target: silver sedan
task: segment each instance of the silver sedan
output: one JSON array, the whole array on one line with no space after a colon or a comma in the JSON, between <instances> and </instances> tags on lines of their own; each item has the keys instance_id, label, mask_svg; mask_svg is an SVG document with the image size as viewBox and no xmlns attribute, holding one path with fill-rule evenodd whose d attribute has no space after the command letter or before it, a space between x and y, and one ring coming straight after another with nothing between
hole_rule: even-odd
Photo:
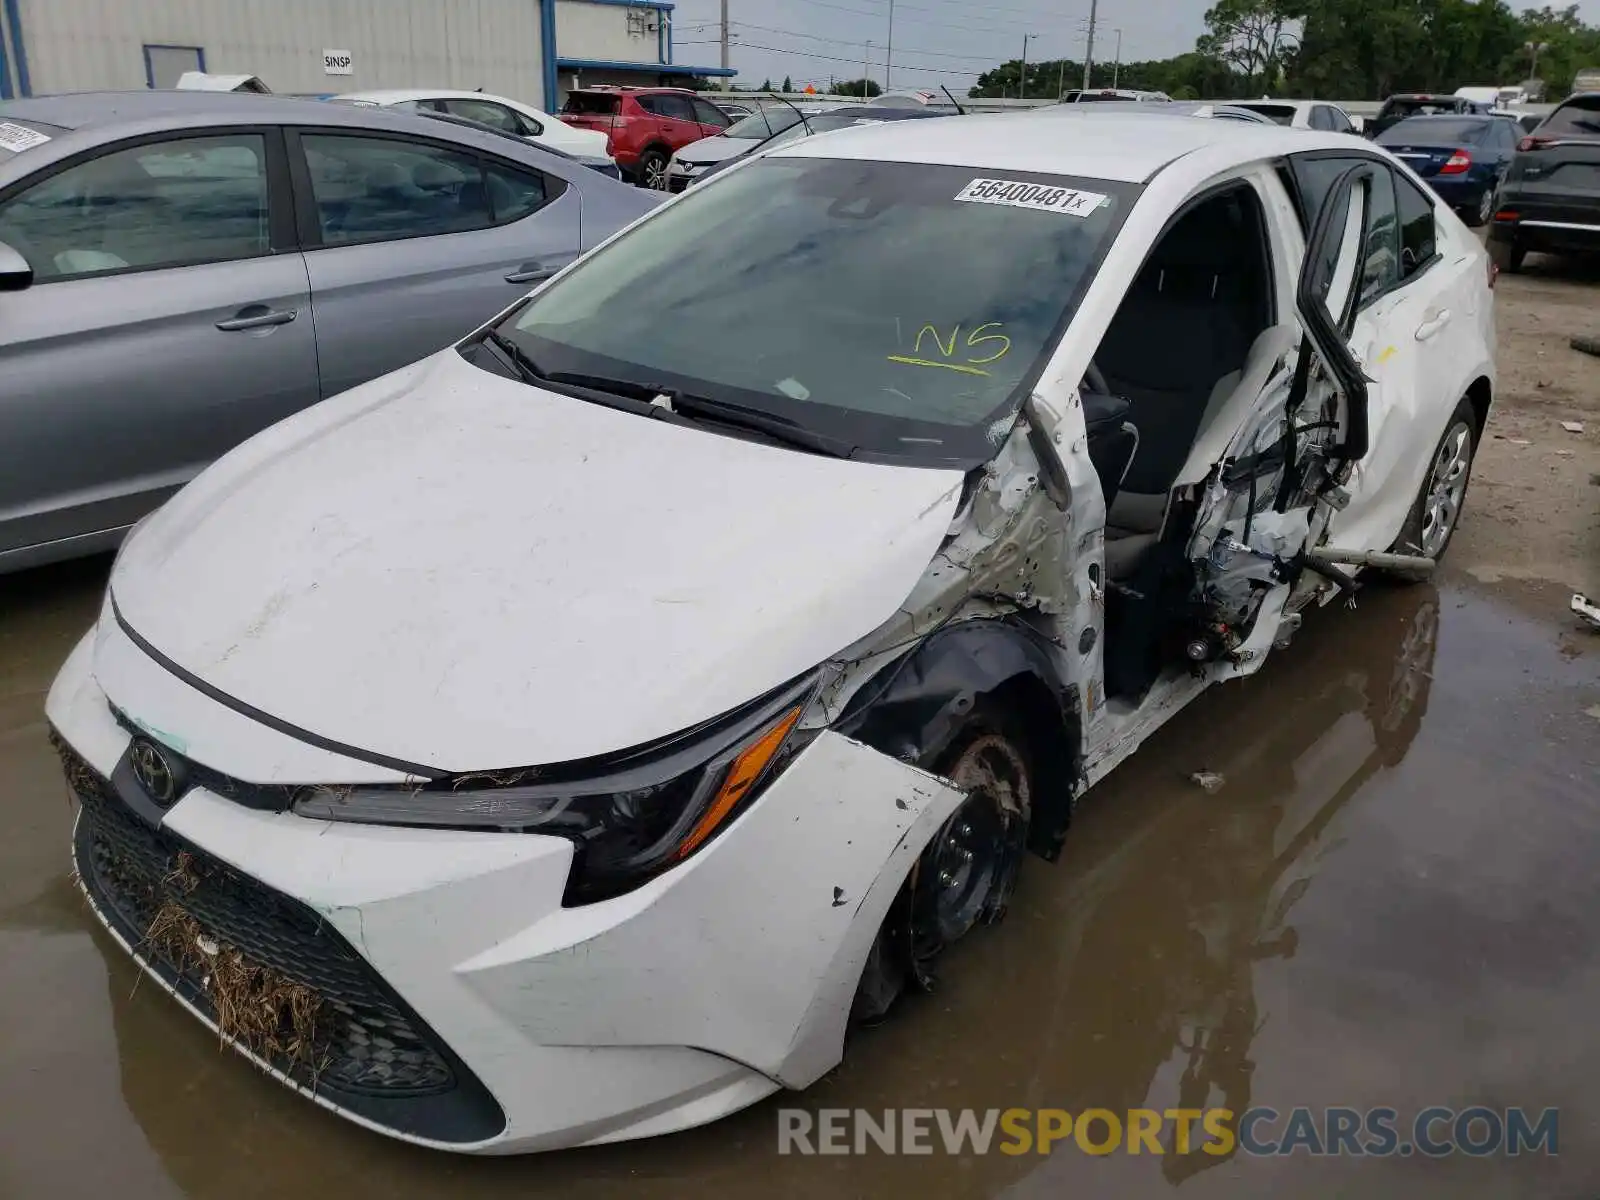
<instances>
[{"instance_id":1,"label":"silver sedan","mask_svg":"<svg viewBox=\"0 0 1600 1200\"><path fill-rule=\"evenodd\" d=\"M376 110L270 96L174 92L64 95L0 104L0 563L0 572L110 548L135 523L221 454L281 418L452 343L661 199L556 154L464 125Z\"/></svg>"}]
</instances>

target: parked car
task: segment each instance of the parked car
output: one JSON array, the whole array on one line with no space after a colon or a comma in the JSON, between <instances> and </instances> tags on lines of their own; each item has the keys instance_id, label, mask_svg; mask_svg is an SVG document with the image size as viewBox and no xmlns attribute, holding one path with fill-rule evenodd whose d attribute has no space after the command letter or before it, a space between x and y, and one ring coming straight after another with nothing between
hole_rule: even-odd
<instances>
[{"instance_id":1,"label":"parked car","mask_svg":"<svg viewBox=\"0 0 1600 1200\"><path fill-rule=\"evenodd\" d=\"M1523 113L1515 115L1521 133L1525 135L1534 131L1544 119L1545 113Z\"/></svg>"},{"instance_id":2,"label":"parked car","mask_svg":"<svg viewBox=\"0 0 1600 1200\"><path fill-rule=\"evenodd\" d=\"M415 110L416 115L428 120L447 123L489 133L497 137L523 141L519 135L507 132L502 128L450 113L423 108ZM554 148L547 144L540 147L545 153L563 158L596 171L618 181L623 180L620 169L609 155L579 157Z\"/></svg>"},{"instance_id":3,"label":"parked car","mask_svg":"<svg viewBox=\"0 0 1600 1200\"><path fill-rule=\"evenodd\" d=\"M172 91L54 96L0 104L0 256L0 416L0 571L105 549L212 460L274 421L446 346L658 201L532 144L456 124L378 109L265 96Z\"/></svg>"},{"instance_id":4,"label":"parked car","mask_svg":"<svg viewBox=\"0 0 1600 1200\"><path fill-rule=\"evenodd\" d=\"M749 157L819 133L885 122L959 115L953 107L909 106L837 105L815 114L809 112L768 138L756 143L737 155L726 156L688 173L685 182L673 190L699 183Z\"/></svg>"},{"instance_id":5,"label":"parked car","mask_svg":"<svg viewBox=\"0 0 1600 1200\"><path fill-rule=\"evenodd\" d=\"M720 111L732 121L736 122L757 112L759 106L738 102L733 102L717 99L711 99L711 103Z\"/></svg>"},{"instance_id":6,"label":"parked car","mask_svg":"<svg viewBox=\"0 0 1600 1200\"><path fill-rule=\"evenodd\" d=\"M703 138L722 133L734 122L709 102L684 89L595 86L569 92L562 109L562 119L579 128L605 132L609 151L627 176L640 187L665 189L669 161L674 152Z\"/></svg>"},{"instance_id":7,"label":"parked car","mask_svg":"<svg viewBox=\"0 0 1600 1200\"><path fill-rule=\"evenodd\" d=\"M593 130L576 128L532 106L502 96L462 90L434 89L390 89L347 93L334 98L335 102L371 105L408 111L441 112L489 126L544 147L557 149L573 157L589 160L609 157L605 134Z\"/></svg>"},{"instance_id":8,"label":"parked car","mask_svg":"<svg viewBox=\"0 0 1600 1200\"><path fill-rule=\"evenodd\" d=\"M1570 96L1519 143L1500 190L1488 237L1489 250L1502 269L1518 272L1529 250L1561 254L1600 251L1600 92Z\"/></svg>"},{"instance_id":9,"label":"parked car","mask_svg":"<svg viewBox=\"0 0 1600 1200\"><path fill-rule=\"evenodd\" d=\"M1172 98L1164 92L1147 90L1111 88L1079 89L1067 90L1060 98L1059 103L1124 102L1158 102L1167 101Z\"/></svg>"},{"instance_id":10,"label":"parked car","mask_svg":"<svg viewBox=\"0 0 1600 1200\"><path fill-rule=\"evenodd\" d=\"M1266 125L1275 124L1269 118L1247 108L1230 104L1196 101L1168 101L1164 102L1136 102L1088 109L1058 105L1045 106L1031 111L1033 115L1079 117L1092 113L1118 117L1135 114L1162 116L1186 116L1229 120Z\"/></svg>"},{"instance_id":11,"label":"parked car","mask_svg":"<svg viewBox=\"0 0 1600 1200\"><path fill-rule=\"evenodd\" d=\"M1376 117L1365 123L1364 134L1370 138L1376 138L1392 125L1413 116L1470 114L1480 111L1480 106L1468 98L1433 94L1400 94L1391 96L1384 101Z\"/></svg>"},{"instance_id":12,"label":"parked car","mask_svg":"<svg viewBox=\"0 0 1600 1200\"><path fill-rule=\"evenodd\" d=\"M1229 102L1235 106L1258 113L1279 125L1351 134L1360 133L1351 115L1340 106L1323 101L1262 99Z\"/></svg>"},{"instance_id":13,"label":"parked car","mask_svg":"<svg viewBox=\"0 0 1600 1200\"><path fill-rule=\"evenodd\" d=\"M824 107L813 106L779 106L756 112L736 122L720 134L701 139L675 152L669 161L666 182L669 190L679 192L714 163L741 156L760 143L806 118L827 111Z\"/></svg>"},{"instance_id":14,"label":"parked car","mask_svg":"<svg viewBox=\"0 0 1600 1200\"><path fill-rule=\"evenodd\" d=\"M1520 130L1516 123L1488 115L1414 116L1391 126L1374 140L1395 154L1474 227L1488 222L1493 214L1496 191L1516 151Z\"/></svg>"},{"instance_id":15,"label":"parked car","mask_svg":"<svg viewBox=\"0 0 1600 1200\"><path fill-rule=\"evenodd\" d=\"M1365 564L1424 571L1450 545L1494 385L1492 275L1476 236L1383 151L1340 135L1187 119L1089 120L1068 141L1005 114L876 124L793 140L675 199L455 346L279 424L222 459L131 535L112 570L101 617L61 668L45 708L81 809L72 852L88 905L138 965L237 1050L331 1111L420 1146L504 1154L667 1133L816 1082L840 1061L850 1020L876 1020L929 979L943 949L1003 915L1028 851L1056 859L1079 796L1212 684L1253 673Z\"/></svg>"}]
</instances>

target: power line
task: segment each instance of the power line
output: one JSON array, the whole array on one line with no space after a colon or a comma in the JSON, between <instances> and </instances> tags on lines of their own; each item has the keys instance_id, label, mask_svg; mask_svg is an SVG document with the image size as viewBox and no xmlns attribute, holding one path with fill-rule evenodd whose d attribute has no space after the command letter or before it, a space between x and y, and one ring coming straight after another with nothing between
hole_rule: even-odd
<instances>
[{"instance_id":1,"label":"power line","mask_svg":"<svg viewBox=\"0 0 1600 1200\"><path fill-rule=\"evenodd\" d=\"M853 47L862 45L862 39L853 39L831 38L792 30L766 26L750 22L736 21L735 26L772 32ZM905 47L904 51L923 55L969 61L983 61L987 63L992 61L992 56L962 55L917 48Z\"/></svg>"},{"instance_id":2,"label":"power line","mask_svg":"<svg viewBox=\"0 0 1600 1200\"><path fill-rule=\"evenodd\" d=\"M951 29L969 33L1011 36L1011 31L999 29L990 26L984 27L928 20L924 19L919 24ZM862 16L882 19L885 15L885 11L869 11L831 3L826 0L799 0L799 2Z\"/></svg>"},{"instance_id":3,"label":"power line","mask_svg":"<svg viewBox=\"0 0 1600 1200\"><path fill-rule=\"evenodd\" d=\"M858 67L862 60L858 58L849 58L818 54L786 48L767 46L741 40L735 44L746 48L762 50L780 54L785 54L812 60L845 63ZM895 69L918 71L937 74L969 76L978 77L988 72L947 68L910 65L896 62Z\"/></svg>"}]
</instances>

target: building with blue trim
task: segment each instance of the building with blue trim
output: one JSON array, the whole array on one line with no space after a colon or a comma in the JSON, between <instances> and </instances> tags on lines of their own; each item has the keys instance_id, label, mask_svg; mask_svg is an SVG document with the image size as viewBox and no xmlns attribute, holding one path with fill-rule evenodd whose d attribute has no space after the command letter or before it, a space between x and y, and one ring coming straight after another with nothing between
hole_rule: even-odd
<instances>
[{"instance_id":1,"label":"building with blue trim","mask_svg":"<svg viewBox=\"0 0 1600 1200\"><path fill-rule=\"evenodd\" d=\"M697 77L729 76L734 70L675 61L670 0L479 0L469 7L444 0L382 0L393 15L374 23L372 0L279 0L268 6L245 0L0 0L0 99L61 92L173 86L185 70L256 76L277 93L322 95L379 88L418 87L480 88L550 110L557 109L566 90L590 84L682 85Z\"/></svg>"}]
</instances>

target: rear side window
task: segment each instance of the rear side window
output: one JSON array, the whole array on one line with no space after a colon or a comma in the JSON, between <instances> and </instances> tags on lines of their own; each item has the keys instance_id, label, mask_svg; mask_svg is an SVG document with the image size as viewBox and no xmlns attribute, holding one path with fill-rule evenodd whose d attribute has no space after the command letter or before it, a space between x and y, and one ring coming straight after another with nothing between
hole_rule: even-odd
<instances>
[{"instance_id":1,"label":"rear side window","mask_svg":"<svg viewBox=\"0 0 1600 1200\"><path fill-rule=\"evenodd\" d=\"M459 99L449 99L443 102L444 111L454 115L496 128L514 135L520 135L521 128L514 115L509 109L501 105L486 101Z\"/></svg>"},{"instance_id":2,"label":"rear side window","mask_svg":"<svg viewBox=\"0 0 1600 1200\"><path fill-rule=\"evenodd\" d=\"M563 185L538 173L483 161L473 154L418 142L361 135L306 134L301 137L324 246L469 232L524 218L554 198Z\"/></svg>"},{"instance_id":3,"label":"rear side window","mask_svg":"<svg viewBox=\"0 0 1600 1200\"><path fill-rule=\"evenodd\" d=\"M567 96L562 109L564 113L580 115L614 115L619 109L620 100L617 96L603 93L573 92Z\"/></svg>"},{"instance_id":4,"label":"rear side window","mask_svg":"<svg viewBox=\"0 0 1600 1200\"><path fill-rule=\"evenodd\" d=\"M1242 105L1268 118L1277 124L1285 126L1292 125L1296 111L1294 107L1289 105L1257 104Z\"/></svg>"},{"instance_id":5,"label":"rear side window","mask_svg":"<svg viewBox=\"0 0 1600 1200\"><path fill-rule=\"evenodd\" d=\"M107 153L58 172L0 204L0 238L26 257L40 283L93 274L169 268L252 258L270 253L266 148L260 134L231 134L154 142Z\"/></svg>"},{"instance_id":6,"label":"rear side window","mask_svg":"<svg viewBox=\"0 0 1600 1200\"><path fill-rule=\"evenodd\" d=\"M1600 96L1590 96L1568 101L1551 114L1538 129L1540 136L1570 135L1600 137Z\"/></svg>"},{"instance_id":7,"label":"rear side window","mask_svg":"<svg viewBox=\"0 0 1600 1200\"><path fill-rule=\"evenodd\" d=\"M1400 279L1402 283L1419 274L1431 263L1437 254L1435 213L1432 199L1406 177L1398 173L1394 173L1400 231Z\"/></svg>"},{"instance_id":8,"label":"rear side window","mask_svg":"<svg viewBox=\"0 0 1600 1200\"><path fill-rule=\"evenodd\" d=\"M1364 307L1393 287L1400 277L1399 262L1400 250L1397 231L1396 196L1391 174L1386 165L1363 157L1306 158L1298 155L1292 158L1295 177L1305 208L1304 217L1308 231L1336 181L1351 167L1364 164L1378 167L1366 221L1362 263L1358 280L1357 309Z\"/></svg>"}]
</instances>

